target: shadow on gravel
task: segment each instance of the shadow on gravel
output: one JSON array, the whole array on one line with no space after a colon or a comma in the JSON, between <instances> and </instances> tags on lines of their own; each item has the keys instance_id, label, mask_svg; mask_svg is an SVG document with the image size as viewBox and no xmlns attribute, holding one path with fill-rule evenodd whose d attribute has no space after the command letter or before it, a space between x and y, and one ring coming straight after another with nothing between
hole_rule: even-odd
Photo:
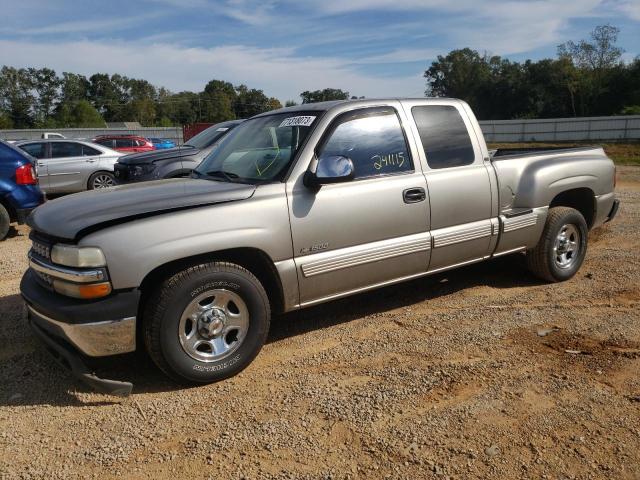
<instances>
[{"instance_id":1,"label":"shadow on gravel","mask_svg":"<svg viewBox=\"0 0 640 480\"><path fill-rule=\"evenodd\" d=\"M268 343L357 319L367 315L384 312L434 298L447 296L470 287L482 285L497 288L507 288L540 285L538 281L519 265L519 258L514 255L361 294L298 312L282 315L273 319ZM77 397L77 393L92 391L54 361L27 327L23 305L19 294L0 298L0 406L49 405L79 407L106 405L122 402L114 397L89 396L92 400L84 401ZM175 383L162 374L143 351L106 359L91 359L90 367L101 377L133 382L134 386L133 397L137 394L182 390L189 387Z\"/></svg>"},{"instance_id":2,"label":"shadow on gravel","mask_svg":"<svg viewBox=\"0 0 640 480\"><path fill-rule=\"evenodd\" d=\"M525 270L521 255L515 254L496 259L390 286L338 300L314 307L283 315L272 320L268 342L273 342L315 330L354 320L372 314L385 312L435 298L443 297L474 286L486 286L494 288L510 288L542 285L543 283Z\"/></svg>"},{"instance_id":3,"label":"shadow on gravel","mask_svg":"<svg viewBox=\"0 0 640 480\"><path fill-rule=\"evenodd\" d=\"M13 226L10 226L9 230L6 237L8 239L21 236L26 236ZM0 311L1 313L1 309Z\"/></svg>"}]
</instances>

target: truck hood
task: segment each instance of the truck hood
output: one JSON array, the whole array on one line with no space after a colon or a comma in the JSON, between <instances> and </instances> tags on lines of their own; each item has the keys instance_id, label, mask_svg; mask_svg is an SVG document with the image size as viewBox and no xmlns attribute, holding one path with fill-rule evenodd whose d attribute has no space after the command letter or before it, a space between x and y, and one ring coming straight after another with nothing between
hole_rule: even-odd
<instances>
[{"instance_id":1,"label":"truck hood","mask_svg":"<svg viewBox=\"0 0 640 480\"><path fill-rule=\"evenodd\" d=\"M252 196L257 188L253 185L187 178L189 179L172 179L126 185L105 189L89 191L63 197L47 202L35 210L26 222L34 230L57 238L75 241L90 232L112 225L168 212L246 199Z\"/></svg>"},{"instance_id":2,"label":"truck hood","mask_svg":"<svg viewBox=\"0 0 640 480\"><path fill-rule=\"evenodd\" d=\"M173 158L178 158L197 155L201 150L194 147L179 146L181 147L177 147L168 149L162 149L126 155L119 158L119 163L129 165L147 164Z\"/></svg>"}]
</instances>

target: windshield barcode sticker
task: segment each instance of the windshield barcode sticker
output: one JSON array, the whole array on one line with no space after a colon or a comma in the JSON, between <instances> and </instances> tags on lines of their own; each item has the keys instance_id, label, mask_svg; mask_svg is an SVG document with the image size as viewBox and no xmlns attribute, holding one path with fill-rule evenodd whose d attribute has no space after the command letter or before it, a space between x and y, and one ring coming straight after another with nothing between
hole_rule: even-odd
<instances>
[{"instance_id":1,"label":"windshield barcode sticker","mask_svg":"<svg viewBox=\"0 0 640 480\"><path fill-rule=\"evenodd\" d=\"M216 128L216 132L224 132L230 129L227 127L221 127L217 129Z\"/></svg>"},{"instance_id":2,"label":"windshield barcode sticker","mask_svg":"<svg viewBox=\"0 0 640 480\"><path fill-rule=\"evenodd\" d=\"M283 120L279 127L279 128L283 127L306 126L310 126L316 118L315 116L298 116L294 117L290 117Z\"/></svg>"}]
</instances>

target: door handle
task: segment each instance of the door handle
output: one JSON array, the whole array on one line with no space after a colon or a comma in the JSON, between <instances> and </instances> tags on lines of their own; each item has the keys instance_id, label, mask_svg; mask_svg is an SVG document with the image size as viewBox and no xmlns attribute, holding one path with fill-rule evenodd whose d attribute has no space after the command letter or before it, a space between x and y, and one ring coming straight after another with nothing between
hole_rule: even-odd
<instances>
[{"instance_id":1,"label":"door handle","mask_svg":"<svg viewBox=\"0 0 640 480\"><path fill-rule=\"evenodd\" d=\"M414 188L411 188L403 191L403 199L405 203L417 203L425 200L426 194L424 188L418 187Z\"/></svg>"},{"instance_id":2,"label":"door handle","mask_svg":"<svg viewBox=\"0 0 640 480\"><path fill-rule=\"evenodd\" d=\"M87 159L86 162L90 163L94 163L98 160L91 158L89 159Z\"/></svg>"}]
</instances>

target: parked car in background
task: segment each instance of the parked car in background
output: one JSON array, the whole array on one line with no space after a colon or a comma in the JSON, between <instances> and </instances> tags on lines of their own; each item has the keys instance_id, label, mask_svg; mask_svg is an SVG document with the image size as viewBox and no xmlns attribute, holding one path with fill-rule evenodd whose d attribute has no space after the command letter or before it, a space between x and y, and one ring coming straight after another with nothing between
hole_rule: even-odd
<instances>
[{"instance_id":1,"label":"parked car in background","mask_svg":"<svg viewBox=\"0 0 640 480\"><path fill-rule=\"evenodd\" d=\"M48 193L68 193L109 187L115 185L115 178L113 170L114 165L122 154L98 144L77 140L67 140L48 139L20 142L15 144L37 160L38 176L42 190Z\"/></svg>"},{"instance_id":2,"label":"parked car in background","mask_svg":"<svg viewBox=\"0 0 640 480\"><path fill-rule=\"evenodd\" d=\"M149 139L152 143L156 149L167 149L176 147L176 143L171 140L167 139L159 138L149 138Z\"/></svg>"},{"instance_id":3,"label":"parked car in background","mask_svg":"<svg viewBox=\"0 0 640 480\"><path fill-rule=\"evenodd\" d=\"M148 152L156 149L154 146L147 138L135 135L102 135L94 138L92 141L111 149L124 153Z\"/></svg>"},{"instance_id":4,"label":"parked car in background","mask_svg":"<svg viewBox=\"0 0 640 480\"><path fill-rule=\"evenodd\" d=\"M42 134L41 138L44 139L66 139L66 137L59 133L50 132L46 132Z\"/></svg>"},{"instance_id":5,"label":"parked car in background","mask_svg":"<svg viewBox=\"0 0 640 480\"><path fill-rule=\"evenodd\" d=\"M22 224L33 209L44 202L45 198L42 192L38 187L38 181L35 169L34 160L28 154L12 145L0 140L0 241L7 236L11 222Z\"/></svg>"},{"instance_id":6,"label":"parked car in background","mask_svg":"<svg viewBox=\"0 0 640 480\"><path fill-rule=\"evenodd\" d=\"M223 137L244 120L233 120L214 125L188 140L185 144L179 147L151 152L128 155L120 158L115 166L116 179L118 184L170 178L176 178L189 176L191 172L206 156L210 154Z\"/></svg>"}]
</instances>

